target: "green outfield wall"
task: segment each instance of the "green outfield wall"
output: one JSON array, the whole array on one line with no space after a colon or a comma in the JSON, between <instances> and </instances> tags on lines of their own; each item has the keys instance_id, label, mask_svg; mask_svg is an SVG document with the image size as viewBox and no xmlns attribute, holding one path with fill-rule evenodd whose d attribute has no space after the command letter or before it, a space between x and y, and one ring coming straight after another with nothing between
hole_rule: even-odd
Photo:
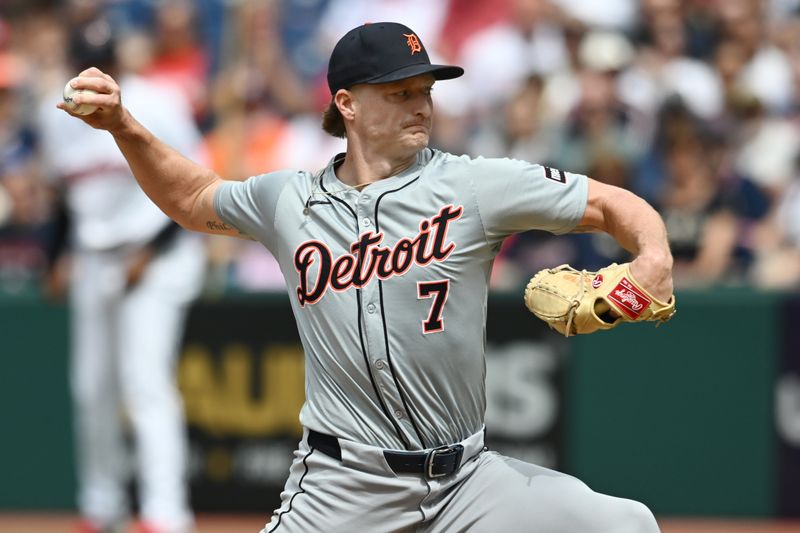
<instances>
[{"instance_id":1,"label":"green outfield wall","mask_svg":"<svg viewBox=\"0 0 800 533\"><path fill-rule=\"evenodd\" d=\"M487 352L487 433L491 448L576 475L596 490L644 501L659 515L734 516L800 515L800 446L800 339L794 331L800 320L798 296L740 290L679 293L676 319L662 327L631 325L585 337L565 339L548 330L525 310L519 296L490 298ZM296 414L303 400L303 358L286 295L268 295L197 302L191 311L178 372L189 423L193 504L198 510L271 512L300 432ZM50 305L31 297L0 297L0 509L73 509L75 483L68 379L68 313L62 305Z\"/></svg>"},{"instance_id":2,"label":"green outfield wall","mask_svg":"<svg viewBox=\"0 0 800 533\"><path fill-rule=\"evenodd\" d=\"M687 293L679 295L679 311L672 322L658 328L627 326L599 335L576 338L569 370L565 467L599 491L640 499L660 514L729 516L734 515L769 516L775 514L777 498L773 398L776 367L780 356L779 310L782 299L774 295L735 291L719 293Z\"/></svg>"}]
</instances>

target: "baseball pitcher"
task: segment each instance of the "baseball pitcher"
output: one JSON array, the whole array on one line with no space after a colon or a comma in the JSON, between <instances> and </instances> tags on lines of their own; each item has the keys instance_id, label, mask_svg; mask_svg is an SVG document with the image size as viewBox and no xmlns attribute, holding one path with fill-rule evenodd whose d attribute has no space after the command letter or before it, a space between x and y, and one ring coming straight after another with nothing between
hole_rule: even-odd
<instances>
[{"instance_id":1,"label":"baseball pitcher","mask_svg":"<svg viewBox=\"0 0 800 533\"><path fill-rule=\"evenodd\" d=\"M256 239L269 249L281 264L306 356L306 402L300 415L304 429L281 501L263 532L355 531L496 532L502 531L651 533L659 530L652 513L641 503L596 493L576 478L489 451L484 447L485 373L484 352L487 288L493 260L506 236L536 228L556 233L605 230L636 256L619 276L610 276L606 289L637 308L673 304L670 254L663 224L655 211L635 195L582 176L522 161L458 156L430 149L433 83L462 75L460 67L431 64L420 37L403 25L386 22L359 26L342 37L331 54L328 77L332 100L322 119L325 131L347 139L347 148L318 173L288 170L253 177L244 182L226 181L186 159L153 136L123 107L118 84L98 69L88 69L72 82L99 94L76 97L101 109L81 119L111 133L145 192L174 220L192 230ZM529 305L539 310L539 295L567 294L559 279L540 280L531 289ZM606 324L632 318L597 299L601 306L590 311ZM575 290L554 320L569 320L569 332L579 311L573 301L586 297ZM587 273L577 273L591 285L605 286Z\"/></svg>"}]
</instances>

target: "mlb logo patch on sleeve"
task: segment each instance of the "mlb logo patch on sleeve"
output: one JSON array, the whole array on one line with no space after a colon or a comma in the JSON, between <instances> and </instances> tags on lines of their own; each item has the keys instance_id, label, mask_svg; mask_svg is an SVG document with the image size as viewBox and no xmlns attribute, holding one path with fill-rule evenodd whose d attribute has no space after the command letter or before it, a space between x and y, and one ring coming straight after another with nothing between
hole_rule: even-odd
<instances>
[{"instance_id":1,"label":"mlb logo patch on sleeve","mask_svg":"<svg viewBox=\"0 0 800 533\"><path fill-rule=\"evenodd\" d=\"M545 177L551 180L564 184L566 183L566 174L562 170L556 169L546 166L544 166L545 173Z\"/></svg>"}]
</instances>

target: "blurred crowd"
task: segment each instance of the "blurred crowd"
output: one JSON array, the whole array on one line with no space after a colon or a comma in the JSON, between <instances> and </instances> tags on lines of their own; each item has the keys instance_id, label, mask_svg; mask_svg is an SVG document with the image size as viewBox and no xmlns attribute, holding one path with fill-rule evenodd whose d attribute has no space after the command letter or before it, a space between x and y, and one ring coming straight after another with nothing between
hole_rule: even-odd
<instances>
[{"instance_id":1,"label":"blurred crowd","mask_svg":"<svg viewBox=\"0 0 800 533\"><path fill-rule=\"evenodd\" d=\"M130 72L174 89L189 105L202 136L202 162L230 180L288 167L317 170L345 145L320 130L320 114L330 97L325 81L328 54L340 35L366 21L395 20L416 30L434 60L464 66L465 77L435 86L433 147L474 156L519 158L574 172L632 190L652 203L665 218L675 259L675 286L683 288L721 284L800 289L800 0L16 0L0 2L0 293L40 290L53 271L52 243L59 240L59 205L43 166L36 117L43 108L58 114L51 96L76 74L75 37L113 40L120 72ZM551 235L533 230L507 240L495 265L492 283L495 290L516 290L538 269L567 262L591 270L629 257L612 239L600 234ZM208 293L285 290L276 263L260 245L234 239L208 238Z\"/></svg>"}]
</instances>

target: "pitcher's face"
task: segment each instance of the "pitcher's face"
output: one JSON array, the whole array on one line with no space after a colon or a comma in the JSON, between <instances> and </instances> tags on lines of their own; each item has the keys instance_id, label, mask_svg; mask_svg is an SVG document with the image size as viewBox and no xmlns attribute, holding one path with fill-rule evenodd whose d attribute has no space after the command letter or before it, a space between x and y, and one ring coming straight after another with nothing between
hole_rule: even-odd
<instances>
[{"instance_id":1,"label":"pitcher's face","mask_svg":"<svg viewBox=\"0 0 800 533\"><path fill-rule=\"evenodd\" d=\"M352 88L355 112L352 130L369 149L382 152L389 156L410 156L427 146L430 138L433 107L431 93L435 78L430 74L425 74L395 82L376 84L360 84Z\"/></svg>"}]
</instances>

